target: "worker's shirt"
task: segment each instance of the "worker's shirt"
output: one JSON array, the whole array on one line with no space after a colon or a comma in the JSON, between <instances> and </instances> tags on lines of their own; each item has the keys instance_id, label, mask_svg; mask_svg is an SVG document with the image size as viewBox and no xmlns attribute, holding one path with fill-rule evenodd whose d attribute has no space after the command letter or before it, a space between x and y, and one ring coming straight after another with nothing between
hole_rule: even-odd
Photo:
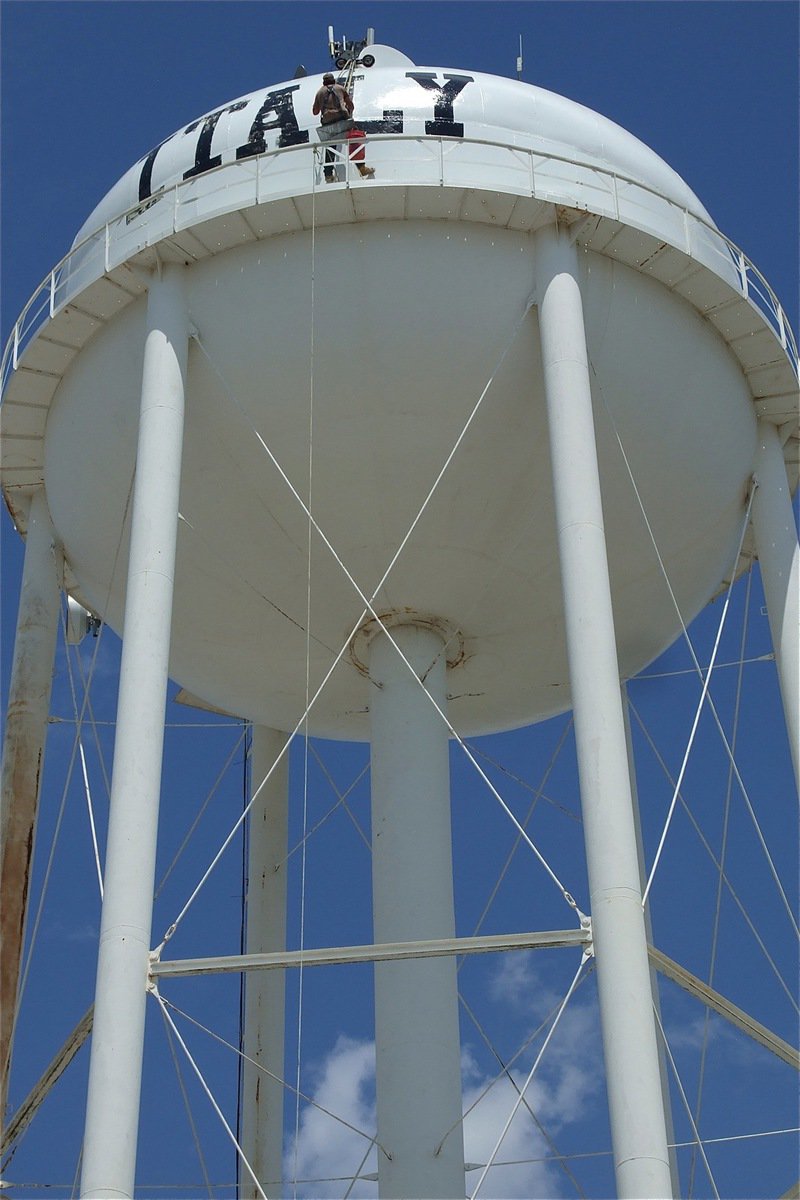
<instances>
[{"instance_id":1,"label":"worker's shirt","mask_svg":"<svg viewBox=\"0 0 800 1200\"><path fill-rule=\"evenodd\" d=\"M316 94L312 111L314 115L321 115L321 123L325 125L345 118L353 111L353 102L345 89L339 84L326 85L321 87Z\"/></svg>"}]
</instances>

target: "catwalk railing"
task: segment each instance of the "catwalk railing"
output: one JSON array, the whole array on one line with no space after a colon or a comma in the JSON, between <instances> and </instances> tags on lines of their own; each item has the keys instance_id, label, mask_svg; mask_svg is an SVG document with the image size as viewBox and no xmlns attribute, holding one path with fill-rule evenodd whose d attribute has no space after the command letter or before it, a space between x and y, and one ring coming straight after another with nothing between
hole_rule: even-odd
<instances>
[{"instance_id":1,"label":"catwalk railing","mask_svg":"<svg viewBox=\"0 0 800 1200\"><path fill-rule=\"evenodd\" d=\"M762 315L798 375L797 341L775 292L745 253L709 222L645 184L607 168L539 150L482 139L399 135L375 135L365 139L368 158L378 177L365 181L342 147L332 168L338 184L354 188L440 187L486 191L562 205L616 221L649 234L690 257L727 282ZM310 144L282 148L221 165L160 190L111 219L76 244L38 286L15 323L0 362L0 388L3 392L25 349L45 323L95 281L148 247L214 218L283 199L307 197L325 188L322 144Z\"/></svg>"}]
</instances>

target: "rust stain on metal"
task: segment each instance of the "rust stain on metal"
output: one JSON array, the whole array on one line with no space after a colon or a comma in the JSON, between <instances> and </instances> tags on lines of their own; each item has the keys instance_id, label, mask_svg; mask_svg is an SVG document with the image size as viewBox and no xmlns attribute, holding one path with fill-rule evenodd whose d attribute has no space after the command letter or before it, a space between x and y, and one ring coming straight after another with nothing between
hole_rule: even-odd
<instances>
[{"instance_id":1,"label":"rust stain on metal","mask_svg":"<svg viewBox=\"0 0 800 1200\"><path fill-rule=\"evenodd\" d=\"M0 969L0 1067L5 1098L13 1032L25 923L43 751L40 745L31 746L28 738L21 735L9 749L14 761L8 782L13 802L5 806L2 835L2 860L0 864L0 948L3 954Z\"/></svg>"},{"instance_id":2,"label":"rust stain on metal","mask_svg":"<svg viewBox=\"0 0 800 1200\"><path fill-rule=\"evenodd\" d=\"M639 267L640 269L648 264L665 250L669 244L665 242L661 242L653 252L639 263Z\"/></svg>"},{"instance_id":3,"label":"rust stain on metal","mask_svg":"<svg viewBox=\"0 0 800 1200\"><path fill-rule=\"evenodd\" d=\"M47 537L36 544L35 569L29 569L27 546L3 750L2 781L0 792L0 1118L4 1117L23 944L51 685L59 600L58 564L52 541Z\"/></svg>"}]
</instances>

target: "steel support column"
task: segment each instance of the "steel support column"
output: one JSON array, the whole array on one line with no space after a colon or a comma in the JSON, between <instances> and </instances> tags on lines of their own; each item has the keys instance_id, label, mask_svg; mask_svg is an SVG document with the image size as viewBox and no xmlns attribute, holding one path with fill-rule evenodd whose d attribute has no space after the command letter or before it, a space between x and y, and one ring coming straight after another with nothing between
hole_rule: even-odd
<instances>
[{"instance_id":1,"label":"steel support column","mask_svg":"<svg viewBox=\"0 0 800 1200\"><path fill-rule=\"evenodd\" d=\"M646 886L647 874L641 824L641 817L630 714L630 703L627 684L623 682L621 686L622 708L628 758L629 777L631 786L632 808L639 868L640 887L643 893ZM659 1067L670 1162L670 1167L673 1195L677 1197L681 1195L679 1168L675 1134L670 1101L669 1074L666 1051L663 1040L659 1035L658 1040ZM650 965L650 981L653 1006L658 1019L663 1025L660 998L660 990L657 971L651 960ZM649 898L644 908L645 930L649 951L654 943Z\"/></svg>"},{"instance_id":2,"label":"steel support column","mask_svg":"<svg viewBox=\"0 0 800 1200\"><path fill-rule=\"evenodd\" d=\"M241 1146L246 1158L267 1196L281 1196L284 1092L282 1084L284 1065L285 971L258 971L244 976L245 995L243 1041ZM251 795L258 792L249 816L248 879L246 911L246 954L277 953L286 950L286 888L288 821L288 754L284 756L266 783L261 787L287 741L286 734L263 726L253 726L251 762ZM241 1200L257 1200L258 1193L247 1170L240 1164L239 1175Z\"/></svg>"},{"instance_id":3,"label":"steel support column","mask_svg":"<svg viewBox=\"0 0 800 1200\"><path fill-rule=\"evenodd\" d=\"M618 1196L664 1200L672 1195L669 1159L650 977L614 630L577 252L566 232L550 227L537 233L535 244L539 321L571 685L612 1138Z\"/></svg>"},{"instance_id":4,"label":"steel support column","mask_svg":"<svg viewBox=\"0 0 800 1200\"><path fill-rule=\"evenodd\" d=\"M110 810L84 1144L81 1196L90 1198L132 1197L134 1183L154 878L180 486L188 328L180 268L169 268L151 283L148 301L139 429Z\"/></svg>"},{"instance_id":5,"label":"steel support column","mask_svg":"<svg viewBox=\"0 0 800 1200\"><path fill-rule=\"evenodd\" d=\"M5 1116L10 1060L27 906L27 901L49 709L58 621L62 555L55 536L42 486L31 497L4 741L0 811L0 990L0 1126Z\"/></svg>"},{"instance_id":6,"label":"steel support column","mask_svg":"<svg viewBox=\"0 0 800 1200\"><path fill-rule=\"evenodd\" d=\"M443 712L446 707L446 664L443 640L432 630L410 625L393 627L392 636L413 668L412 675L385 634L378 634L370 645L370 689L374 936L379 943L455 936L449 789L448 731L419 685L419 678ZM459 1021L455 958L416 961L375 963L375 1002L378 1141L379 1193L382 1199L402 1197L448 1198L465 1196L461 1095ZM453 1124L457 1126L439 1149L440 1143Z\"/></svg>"},{"instance_id":7,"label":"steel support column","mask_svg":"<svg viewBox=\"0 0 800 1200\"><path fill-rule=\"evenodd\" d=\"M752 519L771 633L796 781L800 789L800 554L782 449L777 430L772 424L762 419L758 429L758 446L754 468L758 486L753 498Z\"/></svg>"}]
</instances>

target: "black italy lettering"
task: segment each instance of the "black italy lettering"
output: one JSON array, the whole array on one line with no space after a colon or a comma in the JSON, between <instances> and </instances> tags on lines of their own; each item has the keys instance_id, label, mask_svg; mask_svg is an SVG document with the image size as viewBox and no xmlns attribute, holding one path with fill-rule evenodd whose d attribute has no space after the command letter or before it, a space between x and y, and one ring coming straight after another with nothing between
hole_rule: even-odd
<instances>
[{"instance_id":1,"label":"black italy lettering","mask_svg":"<svg viewBox=\"0 0 800 1200\"><path fill-rule=\"evenodd\" d=\"M468 83L474 81L473 77L445 73L443 78L447 81L443 86L438 83L434 73L420 72L407 72L406 77L413 79L425 89L436 93L434 104L434 121L425 121L425 133L431 135L463 137L465 128L462 123L453 121L453 101Z\"/></svg>"},{"instance_id":2,"label":"black italy lettering","mask_svg":"<svg viewBox=\"0 0 800 1200\"><path fill-rule=\"evenodd\" d=\"M154 162L159 151L170 139L166 139L154 147L143 161L142 168L140 173L138 193L139 201L143 201L149 198L152 194L152 174Z\"/></svg>"},{"instance_id":3,"label":"black italy lettering","mask_svg":"<svg viewBox=\"0 0 800 1200\"><path fill-rule=\"evenodd\" d=\"M395 133L402 133L404 128L403 115L403 110L383 110L383 118L362 121L358 119L356 123L358 127L368 134Z\"/></svg>"},{"instance_id":4,"label":"black italy lettering","mask_svg":"<svg viewBox=\"0 0 800 1200\"><path fill-rule=\"evenodd\" d=\"M214 112L192 123L185 128L184 133L191 133L202 123L202 127L197 143L195 155L195 165L183 173L183 179L191 178L220 165L222 160L221 155L211 156L210 152L215 129L222 114L226 112L236 112L247 106L247 101L238 101Z\"/></svg>"},{"instance_id":5,"label":"black italy lettering","mask_svg":"<svg viewBox=\"0 0 800 1200\"><path fill-rule=\"evenodd\" d=\"M283 147L306 143L310 140L308 132L299 128L293 106L292 93L298 90L299 83L288 87L267 93L251 127L247 142L236 149L236 158L240 159L264 152L266 148L264 134L266 130L279 128L280 132L277 142L277 147ZM269 113L274 113L276 119L269 121L265 119Z\"/></svg>"}]
</instances>

